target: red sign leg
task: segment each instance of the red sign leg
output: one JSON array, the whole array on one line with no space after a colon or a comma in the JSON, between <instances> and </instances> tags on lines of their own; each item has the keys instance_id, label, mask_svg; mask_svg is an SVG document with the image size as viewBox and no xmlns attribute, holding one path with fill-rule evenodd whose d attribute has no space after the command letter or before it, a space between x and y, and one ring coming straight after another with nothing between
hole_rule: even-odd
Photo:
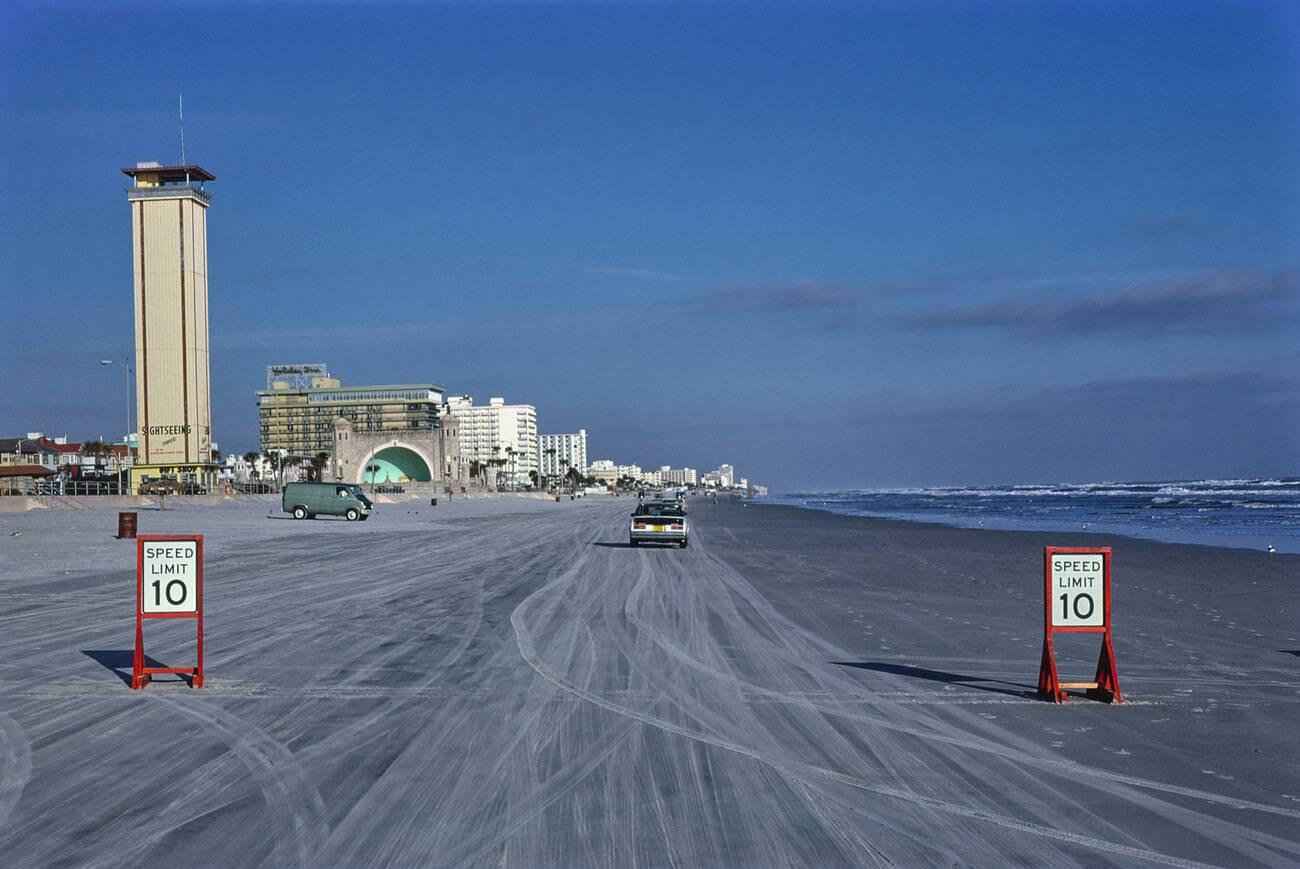
<instances>
[{"instance_id":1,"label":"red sign leg","mask_svg":"<svg viewBox=\"0 0 1300 869\"><path fill-rule=\"evenodd\" d=\"M143 688L148 677L144 672L143 627L143 621L138 611L137 613L132 675L130 688L139 689Z\"/></svg>"},{"instance_id":2,"label":"red sign leg","mask_svg":"<svg viewBox=\"0 0 1300 869\"><path fill-rule=\"evenodd\" d=\"M1112 703L1123 703L1117 669L1117 665L1110 634L1108 631L1104 637L1096 673L1097 690L1108 695Z\"/></svg>"},{"instance_id":3,"label":"red sign leg","mask_svg":"<svg viewBox=\"0 0 1300 869\"><path fill-rule=\"evenodd\" d=\"M191 681L191 687L195 688L199 688L203 686L204 678L204 660L203 639L204 635L202 610L200 610L197 620L197 663Z\"/></svg>"},{"instance_id":4,"label":"red sign leg","mask_svg":"<svg viewBox=\"0 0 1300 869\"><path fill-rule=\"evenodd\" d=\"M1047 694L1055 703L1063 703L1066 698L1066 693L1061 686L1056 665L1053 646L1050 638L1045 638L1043 648L1038 685L1040 693Z\"/></svg>"}]
</instances>

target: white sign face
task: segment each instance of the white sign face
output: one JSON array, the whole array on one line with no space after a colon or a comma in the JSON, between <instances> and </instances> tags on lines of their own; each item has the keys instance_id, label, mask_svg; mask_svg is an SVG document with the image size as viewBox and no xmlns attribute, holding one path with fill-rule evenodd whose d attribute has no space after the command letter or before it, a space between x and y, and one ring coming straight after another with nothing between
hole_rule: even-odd
<instances>
[{"instance_id":1,"label":"white sign face","mask_svg":"<svg viewBox=\"0 0 1300 869\"><path fill-rule=\"evenodd\" d=\"M1101 627L1105 625L1104 576L1104 556L1100 553L1055 553L1050 556L1052 626L1057 627Z\"/></svg>"},{"instance_id":2,"label":"white sign face","mask_svg":"<svg viewBox=\"0 0 1300 869\"><path fill-rule=\"evenodd\" d=\"M197 613L198 603L197 591L198 563L197 544L193 541L145 541L143 545L142 567L143 589L143 613Z\"/></svg>"}]
</instances>

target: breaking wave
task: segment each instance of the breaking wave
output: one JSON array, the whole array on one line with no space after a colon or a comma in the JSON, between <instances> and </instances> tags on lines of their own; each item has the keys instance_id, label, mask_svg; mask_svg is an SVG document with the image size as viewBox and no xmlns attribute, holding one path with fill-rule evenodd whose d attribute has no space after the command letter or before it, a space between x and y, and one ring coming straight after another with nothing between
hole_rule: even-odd
<instances>
[{"instance_id":1,"label":"breaking wave","mask_svg":"<svg viewBox=\"0 0 1300 869\"><path fill-rule=\"evenodd\" d=\"M960 526L1025 530L1109 532L1168 541L1254 548L1273 546L1279 551L1300 552L1300 478L1035 484L988 487L893 488L793 493L773 499L784 503L847 514L928 521Z\"/></svg>"}]
</instances>

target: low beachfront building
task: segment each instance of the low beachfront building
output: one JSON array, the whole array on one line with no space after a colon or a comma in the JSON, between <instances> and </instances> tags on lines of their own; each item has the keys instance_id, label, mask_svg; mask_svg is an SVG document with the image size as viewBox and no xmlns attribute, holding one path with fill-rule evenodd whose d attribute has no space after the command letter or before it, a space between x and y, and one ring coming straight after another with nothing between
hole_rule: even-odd
<instances>
[{"instance_id":1,"label":"low beachfront building","mask_svg":"<svg viewBox=\"0 0 1300 869\"><path fill-rule=\"evenodd\" d=\"M36 483L55 476L57 472L39 464L5 464L0 466L0 495L21 495L31 493Z\"/></svg>"},{"instance_id":2,"label":"low beachfront building","mask_svg":"<svg viewBox=\"0 0 1300 869\"><path fill-rule=\"evenodd\" d=\"M544 477L564 477L570 469L575 468L585 476L588 469L587 442L587 431L581 428L577 433L555 434L542 434L538 436L540 473Z\"/></svg>"},{"instance_id":3,"label":"low beachfront building","mask_svg":"<svg viewBox=\"0 0 1300 869\"><path fill-rule=\"evenodd\" d=\"M42 432L30 432L24 437L0 438L0 466L40 466L52 471L57 471L63 460L63 453L60 449L59 439L46 438Z\"/></svg>"},{"instance_id":4,"label":"low beachfront building","mask_svg":"<svg viewBox=\"0 0 1300 869\"><path fill-rule=\"evenodd\" d=\"M621 479L631 479L637 481L643 481L644 473L640 466L634 464L628 465L620 465L609 459L601 459L589 463L587 475L611 486Z\"/></svg>"},{"instance_id":5,"label":"low beachfront building","mask_svg":"<svg viewBox=\"0 0 1300 869\"><path fill-rule=\"evenodd\" d=\"M69 465L76 465L77 472L82 478L100 476L114 476L133 467L135 459L134 445L127 443L104 443L100 440L72 446L76 452L64 453Z\"/></svg>"}]
</instances>

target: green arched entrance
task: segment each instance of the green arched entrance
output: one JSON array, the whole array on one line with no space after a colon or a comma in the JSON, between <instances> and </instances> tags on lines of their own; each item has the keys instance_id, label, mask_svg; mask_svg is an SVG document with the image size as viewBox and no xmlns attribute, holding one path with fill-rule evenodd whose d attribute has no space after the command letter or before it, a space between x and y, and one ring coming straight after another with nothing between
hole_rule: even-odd
<instances>
[{"instance_id":1,"label":"green arched entrance","mask_svg":"<svg viewBox=\"0 0 1300 869\"><path fill-rule=\"evenodd\" d=\"M374 454L363 466L361 483L389 483L426 482L432 479L431 471L424 459L415 452L405 447L393 446L382 449Z\"/></svg>"}]
</instances>

